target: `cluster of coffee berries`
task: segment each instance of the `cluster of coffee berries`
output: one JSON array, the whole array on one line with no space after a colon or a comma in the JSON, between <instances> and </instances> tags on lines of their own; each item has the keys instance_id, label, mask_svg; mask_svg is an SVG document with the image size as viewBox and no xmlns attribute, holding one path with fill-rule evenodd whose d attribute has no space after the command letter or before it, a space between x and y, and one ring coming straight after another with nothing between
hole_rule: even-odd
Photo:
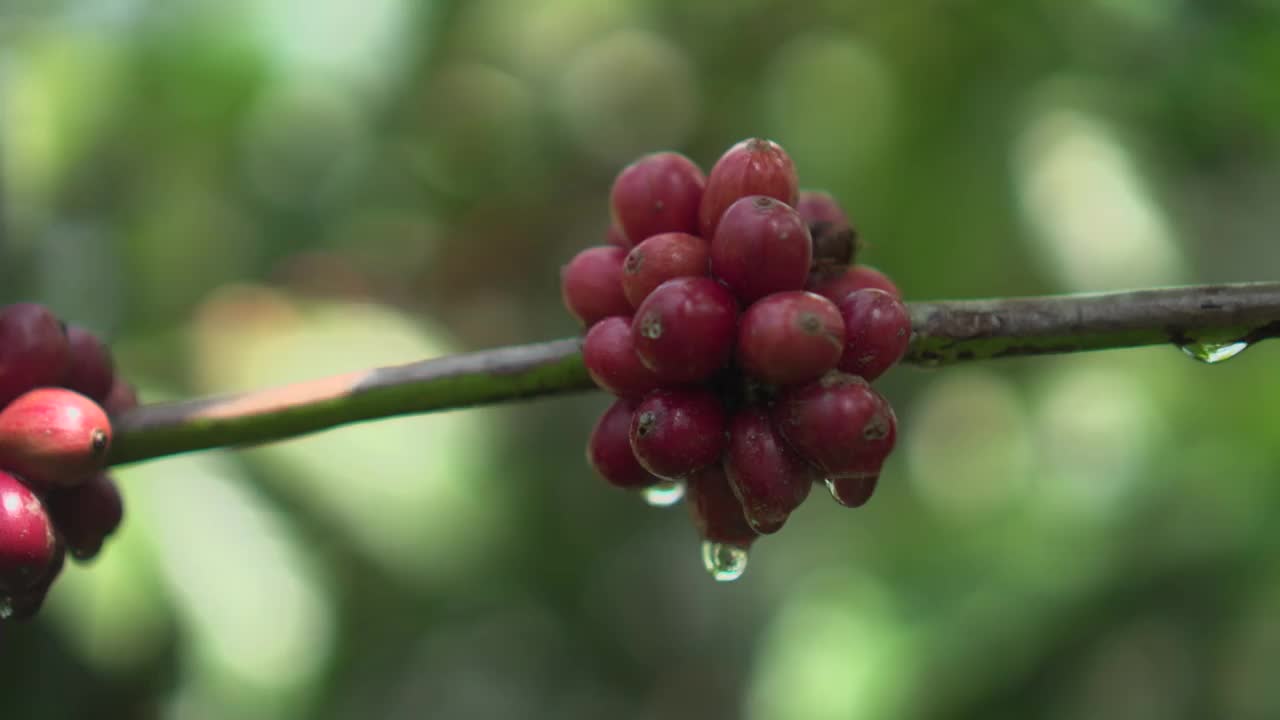
<instances>
[{"instance_id":1,"label":"cluster of coffee berries","mask_svg":"<svg viewBox=\"0 0 1280 720\"><path fill-rule=\"evenodd\" d=\"M894 283L871 267L853 264L859 243L846 215L829 193L800 191L794 163L781 147L771 141L750 138L731 147L706 176L692 160L671 151L644 156L621 171L612 186L609 244L580 251L562 270L562 296L567 309L588 328L583 346L586 367L596 383L619 398L596 422L586 453L595 470L614 486L642 490L655 504L685 497L704 544L704 561L717 579L734 579L744 568L747 548L762 534L775 533L808 495L814 481L824 481L838 503L856 508L869 500L896 436L896 418L888 401L868 384L901 359L910 341L911 321Z\"/></svg>"},{"instance_id":2,"label":"cluster of coffee berries","mask_svg":"<svg viewBox=\"0 0 1280 720\"><path fill-rule=\"evenodd\" d=\"M83 328L65 325L47 307L24 303L0 307L0 619L25 619L35 614L62 568L66 553L81 561L93 558L122 519L122 503L117 487L104 468L111 439L110 415L135 407L138 401L131 386L116 375L110 352L98 338Z\"/></svg>"}]
</instances>

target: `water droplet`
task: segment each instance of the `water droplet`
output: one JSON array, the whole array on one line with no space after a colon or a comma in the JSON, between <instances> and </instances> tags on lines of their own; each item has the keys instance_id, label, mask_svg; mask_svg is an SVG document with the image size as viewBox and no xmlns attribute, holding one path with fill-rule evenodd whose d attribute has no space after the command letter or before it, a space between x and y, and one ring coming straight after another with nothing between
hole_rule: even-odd
<instances>
[{"instance_id":1,"label":"water droplet","mask_svg":"<svg viewBox=\"0 0 1280 720\"><path fill-rule=\"evenodd\" d=\"M704 541L702 545L702 554L704 565L707 570L717 582L733 582L742 576L746 570L748 559L748 552L746 548L736 545Z\"/></svg>"},{"instance_id":2,"label":"water droplet","mask_svg":"<svg viewBox=\"0 0 1280 720\"><path fill-rule=\"evenodd\" d=\"M673 480L664 480L641 490L641 496L646 503L653 507L669 507L678 503L684 498L686 486L683 481Z\"/></svg>"},{"instance_id":3,"label":"water droplet","mask_svg":"<svg viewBox=\"0 0 1280 720\"><path fill-rule=\"evenodd\" d=\"M1216 364L1232 358L1244 351L1250 346L1248 342L1242 341L1223 342L1219 343L1213 342L1194 341L1179 346L1184 353L1197 360L1209 364Z\"/></svg>"},{"instance_id":4,"label":"water droplet","mask_svg":"<svg viewBox=\"0 0 1280 720\"><path fill-rule=\"evenodd\" d=\"M0 597L0 620L7 619L13 615L14 609L12 603L12 599L8 597Z\"/></svg>"}]
</instances>

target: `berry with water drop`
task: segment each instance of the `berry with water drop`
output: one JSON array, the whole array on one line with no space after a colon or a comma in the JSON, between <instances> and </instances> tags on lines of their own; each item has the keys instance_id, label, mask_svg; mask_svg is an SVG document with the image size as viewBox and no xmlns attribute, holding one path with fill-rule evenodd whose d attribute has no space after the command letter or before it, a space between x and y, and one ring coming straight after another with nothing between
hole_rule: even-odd
<instances>
[{"instance_id":1,"label":"berry with water drop","mask_svg":"<svg viewBox=\"0 0 1280 720\"><path fill-rule=\"evenodd\" d=\"M882 464L893 448L896 438L896 417L889 402L860 377L833 371L816 382L789 390L780 397L773 411L775 426L798 453L819 468L828 479L850 477L870 478L879 476Z\"/></svg>"},{"instance_id":2,"label":"berry with water drop","mask_svg":"<svg viewBox=\"0 0 1280 720\"><path fill-rule=\"evenodd\" d=\"M731 421L728 448L725 455L724 468L731 487L741 506L744 516L753 529L762 534L773 533L780 529L788 517L808 496L816 475L815 469L792 449L775 429L768 412L764 408L754 407L739 411Z\"/></svg>"},{"instance_id":3,"label":"berry with water drop","mask_svg":"<svg viewBox=\"0 0 1280 720\"><path fill-rule=\"evenodd\" d=\"M55 557L57 543L53 524L42 501L20 478L8 472L0 471L0 595L10 595L33 588L46 574Z\"/></svg>"}]
</instances>

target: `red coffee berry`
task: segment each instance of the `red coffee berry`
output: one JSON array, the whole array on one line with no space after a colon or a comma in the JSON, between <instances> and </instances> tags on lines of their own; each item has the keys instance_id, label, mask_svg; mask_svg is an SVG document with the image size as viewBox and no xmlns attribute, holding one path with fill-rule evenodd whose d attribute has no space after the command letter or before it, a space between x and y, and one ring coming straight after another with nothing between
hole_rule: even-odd
<instances>
[{"instance_id":1,"label":"red coffee berry","mask_svg":"<svg viewBox=\"0 0 1280 720\"><path fill-rule=\"evenodd\" d=\"M0 466L14 472L39 489L79 484L88 480L105 465L111 438L111 426L105 411L90 399L73 391L57 387L35 389L17 398L0 413Z\"/></svg>"},{"instance_id":2,"label":"red coffee berry","mask_svg":"<svg viewBox=\"0 0 1280 720\"><path fill-rule=\"evenodd\" d=\"M834 273L816 272L810 276L807 287L810 291L824 296L838 304L848 293L867 288L876 288L889 293L899 299L903 298L901 292L887 276L874 268L864 265L856 265Z\"/></svg>"},{"instance_id":3,"label":"red coffee berry","mask_svg":"<svg viewBox=\"0 0 1280 720\"><path fill-rule=\"evenodd\" d=\"M622 265L627 253L623 248L612 246L597 246L581 251L561 271L561 291L563 302L571 314L588 327L606 317L631 314L632 308L621 290Z\"/></svg>"},{"instance_id":4,"label":"red coffee berry","mask_svg":"<svg viewBox=\"0 0 1280 720\"><path fill-rule=\"evenodd\" d=\"M798 176L792 160L778 144L765 139L753 138L737 143L722 155L713 168L708 178L698 214L700 235L705 238L712 238L724 212L735 202L741 198L753 195L761 195L771 197L789 205L796 204L798 193Z\"/></svg>"},{"instance_id":5,"label":"red coffee berry","mask_svg":"<svg viewBox=\"0 0 1280 720\"><path fill-rule=\"evenodd\" d=\"M76 391L99 403L104 402L111 390L114 380L114 365L110 351L98 337L86 329L76 325L69 325L66 332L70 353L69 363L61 383L62 386Z\"/></svg>"},{"instance_id":6,"label":"red coffee berry","mask_svg":"<svg viewBox=\"0 0 1280 720\"><path fill-rule=\"evenodd\" d=\"M0 308L0 407L32 388L57 384L62 378L70 358L67 336L60 320L46 307L30 303L19 303Z\"/></svg>"},{"instance_id":7,"label":"red coffee berry","mask_svg":"<svg viewBox=\"0 0 1280 720\"><path fill-rule=\"evenodd\" d=\"M119 490L109 474L102 471L85 483L76 487L55 489L46 495L46 506L50 515L69 551L77 559L82 561L90 559L98 554L106 538L117 529L123 517L123 505Z\"/></svg>"},{"instance_id":8,"label":"red coffee berry","mask_svg":"<svg viewBox=\"0 0 1280 720\"><path fill-rule=\"evenodd\" d=\"M33 587L44 577L55 556L56 538L53 525L42 502L18 477L7 472L0 471L0 595L13 594Z\"/></svg>"},{"instance_id":9,"label":"red coffee berry","mask_svg":"<svg viewBox=\"0 0 1280 720\"><path fill-rule=\"evenodd\" d=\"M808 496L816 474L814 468L790 448L774 427L767 411L758 407L744 409L735 415L730 426L729 444L724 461L724 469L734 493L740 503L744 516L753 529L762 534L773 533L780 529L787 518Z\"/></svg>"},{"instance_id":10,"label":"red coffee berry","mask_svg":"<svg viewBox=\"0 0 1280 720\"><path fill-rule=\"evenodd\" d=\"M757 534L746 521L742 507L732 490L723 468L717 462L688 477L685 499L690 511L692 521L700 536L707 541L732 545L747 548L757 539Z\"/></svg>"},{"instance_id":11,"label":"red coffee berry","mask_svg":"<svg viewBox=\"0 0 1280 720\"><path fill-rule=\"evenodd\" d=\"M726 364L731 356L736 334L737 304L729 290L708 277L685 277L667 281L654 290L639 306L633 319L632 329L635 348L643 363L668 384L694 383L704 380Z\"/></svg>"},{"instance_id":12,"label":"red coffee berry","mask_svg":"<svg viewBox=\"0 0 1280 720\"><path fill-rule=\"evenodd\" d=\"M846 327L845 343L838 367L841 371L860 376L869 381L876 379L901 359L907 351L911 335L911 321L908 309L902 301L882 290L869 288L850 293L837 305Z\"/></svg>"},{"instance_id":13,"label":"red coffee berry","mask_svg":"<svg viewBox=\"0 0 1280 720\"><path fill-rule=\"evenodd\" d=\"M803 291L774 293L757 301L743 313L739 326L737 348L738 361L747 373L762 382L779 385L799 384L815 380L835 367L845 346L845 326L837 307L824 297Z\"/></svg>"},{"instance_id":14,"label":"red coffee berry","mask_svg":"<svg viewBox=\"0 0 1280 720\"><path fill-rule=\"evenodd\" d=\"M631 446L641 465L654 474L667 479L680 479L699 469L719 461L726 444L726 419L723 404L712 392L699 388L659 389L650 393L636 406L630 430Z\"/></svg>"},{"instance_id":15,"label":"red coffee berry","mask_svg":"<svg viewBox=\"0 0 1280 720\"><path fill-rule=\"evenodd\" d=\"M617 223L613 221L608 228L606 236L606 243L615 246L628 250L634 245L627 237L625 233Z\"/></svg>"},{"instance_id":16,"label":"red coffee berry","mask_svg":"<svg viewBox=\"0 0 1280 720\"><path fill-rule=\"evenodd\" d=\"M656 388L661 384L656 374L642 363L635 351L630 317L613 316L596 323L588 332L583 344L584 361L590 376L600 388L622 397L638 397Z\"/></svg>"},{"instance_id":17,"label":"red coffee berry","mask_svg":"<svg viewBox=\"0 0 1280 720\"><path fill-rule=\"evenodd\" d=\"M689 158L674 152L662 152L644 156L622 170L614 181L610 198L613 217L633 245L637 244L654 235L667 232L681 232L696 234L698 226L698 211L705 185L705 178L700 168Z\"/></svg>"},{"instance_id":18,"label":"red coffee berry","mask_svg":"<svg viewBox=\"0 0 1280 720\"><path fill-rule=\"evenodd\" d=\"M673 278L707 275L709 267L709 244L701 238L686 233L674 232L654 235L635 246L627 255L623 265L622 286L624 294L633 307L637 307L660 284Z\"/></svg>"},{"instance_id":19,"label":"red coffee berry","mask_svg":"<svg viewBox=\"0 0 1280 720\"><path fill-rule=\"evenodd\" d=\"M815 266L833 268L847 266L852 260L856 251L856 234L843 210L830 194L822 191L805 190L800 192L795 208L810 229L813 245L813 261Z\"/></svg>"},{"instance_id":20,"label":"red coffee berry","mask_svg":"<svg viewBox=\"0 0 1280 720\"><path fill-rule=\"evenodd\" d=\"M132 384L117 375L114 380L111 389L102 405L109 415L113 417L135 408L140 404L137 392Z\"/></svg>"},{"instance_id":21,"label":"red coffee berry","mask_svg":"<svg viewBox=\"0 0 1280 720\"><path fill-rule=\"evenodd\" d=\"M735 201L724 213L710 245L710 271L725 283L745 305L766 295L777 292L803 289L809 273L812 256L812 244L808 228L796 211L784 203L769 197L754 195Z\"/></svg>"},{"instance_id":22,"label":"red coffee berry","mask_svg":"<svg viewBox=\"0 0 1280 720\"><path fill-rule=\"evenodd\" d=\"M896 418L890 404L862 378L833 371L816 382L787 391L779 399L773 413L774 425L801 456L818 467L829 480L850 477L870 478L878 476L884 460L892 450L896 437Z\"/></svg>"},{"instance_id":23,"label":"red coffee berry","mask_svg":"<svg viewBox=\"0 0 1280 720\"><path fill-rule=\"evenodd\" d=\"M587 460L597 473L610 484L625 489L643 488L661 481L642 467L637 460L631 446L630 431L636 403L626 399L618 399L598 419L591 433L587 448Z\"/></svg>"},{"instance_id":24,"label":"red coffee berry","mask_svg":"<svg viewBox=\"0 0 1280 720\"><path fill-rule=\"evenodd\" d=\"M30 587L7 594L0 590L0 608L4 609L9 620L22 621L28 620L37 615L42 606L53 583L61 573L65 563L65 550L61 543L55 543L52 557L42 576Z\"/></svg>"},{"instance_id":25,"label":"red coffee berry","mask_svg":"<svg viewBox=\"0 0 1280 720\"><path fill-rule=\"evenodd\" d=\"M855 508L865 505L871 498L878 484L878 476L863 477L855 476L828 479L826 484L832 496L837 502L846 507Z\"/></svg>"}]
</instances>

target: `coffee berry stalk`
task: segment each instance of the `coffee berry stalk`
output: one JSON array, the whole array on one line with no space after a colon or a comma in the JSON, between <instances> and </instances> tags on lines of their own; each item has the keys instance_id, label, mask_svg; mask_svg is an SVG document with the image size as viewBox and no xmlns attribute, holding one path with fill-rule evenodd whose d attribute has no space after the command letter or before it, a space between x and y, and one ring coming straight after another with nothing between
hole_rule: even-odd
<instances>
[{"instance_id":1,"label":"coffee berry stalk","mask_svg":"<svg viewBox=\"0 0 1280 720\"><path fill-rule=\"evenodd\" d=\"M62 569L67 553L81 563L93 559L123 519L123 505L117 485L104 470L112 438L111 416L136 407L137 397L133 387L116 373L110 350L88 329L63 323L51 310L38 304L20 303L0 307L0 620L23 620L35 615Z\"/></svg>"},{"instance_id":2,"label":"coffee berry stalk","mask_svg":"<svg viewBox=\"0 0 1280 720\"><path fill-rule=\"evenodd\" d=\"M584 249L562 268L562 294L566 308L584 327L583 358L593 382L617 398L600 418L587 441L587 461L608 484L640 493L653 504L668 505L674 488L683 489L694 528L703 540L703 562L716 580L735 580L745 570L748 550L761 536L777 533L820 481L840 504L856 508L869 500L896 439L896 416L889 402L869 384L902 359L911 337L911 320L896 285L879 270L855 263L859 239L841 205L827 192L801 190L795 164L782 147L768 139L750 138L730 147L706 175L694 161L673 151L645 155L619 171L610 193L611 224L602 245Z\"/></svg>"}]
</instances>

